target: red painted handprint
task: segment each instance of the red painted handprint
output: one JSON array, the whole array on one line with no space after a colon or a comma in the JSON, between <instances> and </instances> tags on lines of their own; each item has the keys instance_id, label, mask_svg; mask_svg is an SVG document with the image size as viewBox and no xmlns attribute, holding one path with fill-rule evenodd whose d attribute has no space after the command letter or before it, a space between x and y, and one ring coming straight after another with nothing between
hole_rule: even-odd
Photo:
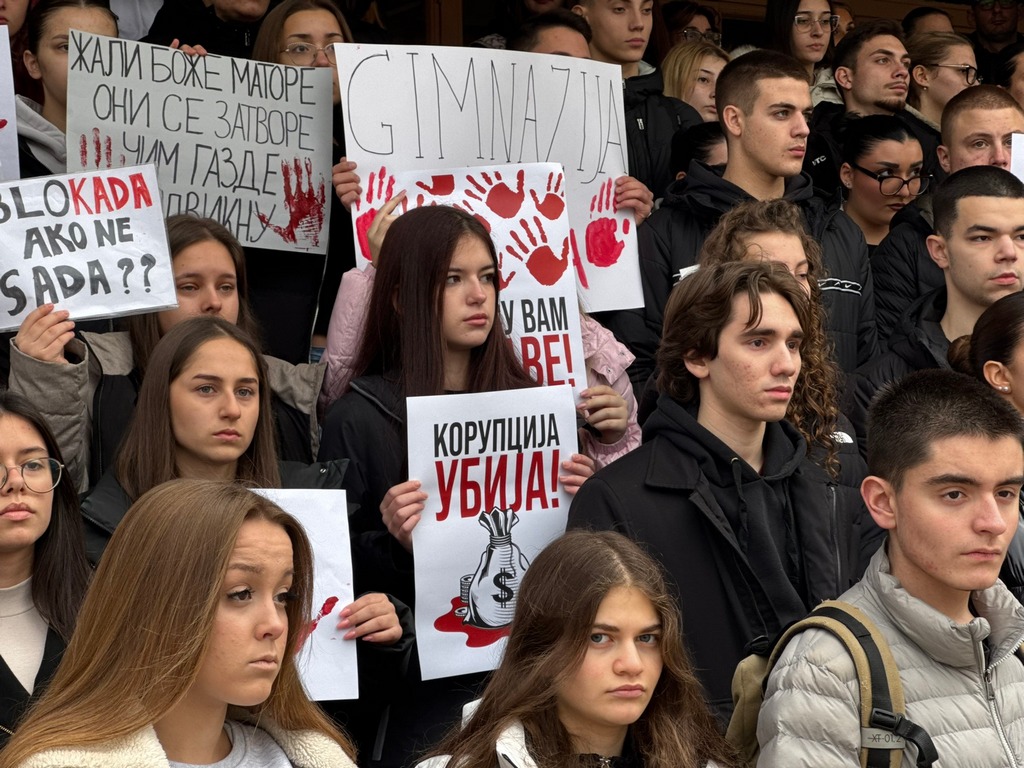
<instances>
[{"instance_id":1,"label":"red painted handprint","mask_svg":"<svg viewBox=\"0 0 1024 768\"><path fill-rule=\"evenodd\" d=\"M324 209L326 198L324 178L321 174L318 187L314 189L312 160L308 158L301 164L299 158L295 158L291 166L287 161L282 161L281 168L283 183L285 205L289 213L288 225L282 227L271 223L266 215L259 213L259 220L288 242L297 243L300 235L314 246L318 244L324 221ZM303 188L303 166L307 183ZM294 173L294 188L291 184Z\"/></svg>"},{"instance_id":2,"label":"red painted handprint","mask_svg":"<svg viewBox=\"0 0 1024 768\"><path fill-rule=\"evenodd\" d=\"M478 201L485 203L491 211L504 218L511 219L518 215L525 198L524 184L525 180L525 172L521 169L517 175L517 188L513 189L503 181L500 172L495 172L493 178L486 172L480 173L483 183L478 182L473 176L467 176L467 181L475 188L477 192L471 189L467 191L467 195Z\"/></svg>"},{"instance_id":3,"label":"red painted handprint","mask_svg":"<svg viewBox=\"0 0 1024 768\"><path fill-rule=\"evenodd\" d=\"M540 214L550 220L557 220L565 209L565 199L558 194L563 180L563 173L556 174L552 173L548 175L545 198L539 201L536 191L531 189L530 194Z\"/></svg>"},{"instance_id":4,"label":"red painted handprint","mask_svg":"<svg viewBox=\"0 0 1024 768\"><path fill-rule=\"evenodd\" d=\"M565 238L562 244L560 259L548 244L547 237L540 219L536 216L532 219L539 234L535 235L526 219L520 219L519 224L529 244L515 231L510 233L518 248L508 245L505 250L508 254L523 261L529 271L538 282L546 286L554 285L566 270L569 262L569 237Z\"/></svg>"},{"instance_id":5,"label":"red painted handprint","mask_svg":"<svg viewBox=\"0 0 1024 768\"><path fill-rule=\"evenodd\" d=\"M112 140L110 136L102 137L99 128L92 128L92 137L93 161L90 165L89 158L90 143L87 134L81 134L79 143L81 168L105 168L122 167L126 165L126 159L124 155L120 155L120 161L117 166L113 163L112 152Z\"/></svg>"},{"instance_id":6,"label":"red painted handprint","mask_svg":"<svg viewBox=\"0 0 1024 768\"><path fill-rule=\"evenodd\" d=\"M356 219L356 229L361 253L367 261L371 260L371 255L367 233L375 218L380 206L393 196L394 191L395 179L390 176L386 167L382 165L379 171L370 173L366 195L355 202L354 207L358 215Z\"/></svg>"},{"instance_id":7,"label":"red painted handprint","mask_svg":"<svg viewBox=\"0 0 1024 768\"><path fill-rule=\"evenodd\" d=\"M429 186L421 182L416 182L416 186L422 189L429 194L438 197L443 197L451 194L455 188L455 179L453 174L445 174L443 175L435 175L431 177L431 183Z\"/></svg>"},{"instance_id":8,"label":"red painted handprint","mask_svg":"<svg viewBox=\"0 0 1024 768\"><path fill-rule=\"evenodd\" d=\"M616 209L613 193L614 180L608 179L593 198L590 206L591 220L586 229L585 235L586 257L591 264L603 268L613 266L622 254L625 244L618 239L619 221L612 214ZM621 223L623 235L630 232L630 221L627 217Z\"/></svg>"}]
</instances>

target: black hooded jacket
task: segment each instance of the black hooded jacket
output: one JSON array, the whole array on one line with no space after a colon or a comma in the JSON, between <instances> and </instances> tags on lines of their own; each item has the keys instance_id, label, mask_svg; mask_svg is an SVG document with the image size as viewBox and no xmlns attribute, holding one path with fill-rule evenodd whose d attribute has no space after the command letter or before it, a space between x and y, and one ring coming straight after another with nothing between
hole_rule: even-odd
<instances>
[{"instance_id":1,"label":"black hooded jacket","mask_svg":"<svg viewBox=\"0 0 1024 768\"><path fill-rule=\"evenodd\" d=\"M663 79L659 70L624 80L624 103L629 169L630 175L646 184L656 198L661 197L674 178L670 163L672 137L677 132L702 122L702 118L694 108L678 99L663 95Z\"/></svg>"},{"instance_id":2,"label":"black hooded jacket","mask_svg":"<svg viewBox=\"0 0 1024 768\"><path fill-rule=\"evenodd\" d=\"M641 392L654 367L655 354L661 337L665 307L671 290L680 278L680 271L695 264L704 241L722 215L740 203L754 199L749 194L702 163L693 162L686 178L671 185L662 205L638 230L641 271L645 306L639 309L605 313L599 318L638 358L629 371L635 390ZM845 372L871 360L877 352L873 287L867 249L861 230L846 214L815 196L809 178L802 174L786 181L784 198L796 204L803 213L810 234L822 244L826 276L819 281L828 318L827 326L835 346L836 361Z\"/></svg>"},{"instance_id":3,"label":"black hooded jacket","mask_svg":"<svg viewBox=\"0 0 1024 768\"><path fill-rule=\"evenodd\" d=\"M860 541L865 517L862 507L851 505L820 468L806 458L806 445L795 429L786 422L767 423L764 441L764 467L760 474L696 421L693 411L665 394L644 426L644 445L596 473L578 490L569 511L569 528L616 530L638 542L664 566L682 612L687 645L710 704L725 719L732 707L730 685L735 666L745 654L746 644L761 636L774 637L783 626L802 616L821 600L836 597L857 579L866 560Z\"/></svg>"},{"instance_id":4,"label":"black hooded jacket","mask_svg":"<svg viewBox=\"0 0 1024 768\"><path fill-rule=\"evenodd\" d=\"M870 364L859 369L848 379L845 410L857 433L862 455L866 456L868 407L874 395L882 386L915 371L936 368L950 368L947 356L949 345L940 325L946 306L946 289L944 285L922 297L907 309L898 327L889 339L889 351Z\"/></svg>"}]
</instances>

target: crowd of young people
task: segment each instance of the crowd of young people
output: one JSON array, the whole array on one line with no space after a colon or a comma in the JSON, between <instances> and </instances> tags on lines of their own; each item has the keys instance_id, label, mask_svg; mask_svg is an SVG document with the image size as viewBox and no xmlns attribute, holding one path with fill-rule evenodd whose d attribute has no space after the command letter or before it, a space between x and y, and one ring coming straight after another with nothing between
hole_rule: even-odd
<instances>
[{"instance_id":1,"label":"crowd of young people","mask_svg":"<svg viewBox=\"0 0 1024 768\"><path fill-rule=\"evenodd\" d=\"M350 213L370 180L345 155L337 71L333 88L334 192L327 256L284 261L280 252L246 248L218 222L179 214L166 220L177 308L85 324L54 303L36 307L4 342L0 430L0 768L94 766L453 766L739 767L738 753L722 736L732 710L735 667L819 603L842 596L872 616L906 670L907 716L935 737L944 765L1024 765L1024 668L1009 660L1024 641L1024 547L1014 540L1023 477L1024 184L1009 172L1011 135L1024 132L1024 109L1012 95L1018 51L1004 29L1008 0L974 0L975 37L957 35L942 11L854 23L850 9L828 0L768 0L766 48L728 54L717 10L682 0L526 0L480 45L593 59L621 67L630 175L614 180L615 205L634 213L645 305L581 318L587 383L578 403L578 451L562 461L557 482L572 499L567 533L540 552L524 575L504 655L494 672L423 681L415 646L414 530L430 500L408 468L406 398L540 387L515 356L500 321L500 246L477 217L447 205L399 211L401 195L384 201L367 233L371 264L357 271ZM171 0L134 9L148 42L287 65L335 68L333 44L359 40L335 0ZM860 765L857 673L834 643L811 631L789 647L766 686L759 765ZM312 612L312 547L299 522L250 488L345 488L356 600L331 615L358 649L362 696L355 702L310 702L294 662ZM66 173L68 30L117 36L119 19L105 0L7 1L19 94L17 112L22 177ZM1005 87L981 83L981 62Z\"/></svg>"}]
</instances>

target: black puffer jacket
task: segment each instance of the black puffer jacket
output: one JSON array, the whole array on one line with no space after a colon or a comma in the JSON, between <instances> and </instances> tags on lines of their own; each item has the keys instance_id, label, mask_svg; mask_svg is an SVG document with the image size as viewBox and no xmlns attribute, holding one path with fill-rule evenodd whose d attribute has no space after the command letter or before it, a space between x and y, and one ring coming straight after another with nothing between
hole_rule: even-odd
<instances>
[{"instance_id":1,"label":"black puffer jacket","mask_svg":"<svg viewBox=\"0 0 1024 768\"><path fill-rule=\"evenodd\" d=\"M671 185L662 205L638 230L640 259L645 307L603 314L598 317L638 358L629 371L635 391L642 391L653 370L655 355L661 336L665 307L671 290L680 278L680 271L695 264L704 240L723 214L753 197L703 164L694 161L686 178ZM808 178L802 174L787 180L784 197L801 208L809 231L822 245L827 276L819 282L828 316L827 326L835 346L836 359L843 371L850 371L874 358L877 350L872 279L866 244L859 228L839 208L830 208L814 194Z\"/></svg>"},{"instance_id":2,"label":"black puffer jacket","mask_svg":"<svg viewBox=\"0 0 1024 768\"><path fill-rule=\"evenodd\" d=\"M694 108L678 99L666 96L662 93L664 85L660 71L655 71L624 80L624 103L629 167L630 175L646 184L656 198L661 197L674 178L670 162L672 137L676 132L702 122L702 118Z\"/></svg>"},{"instance_id":3,"label":"black puffer jacket","mask_svg":"<svg viewBox=\"0 0 1024 768\"><path fill-rule=\"evenodd\" d=\"M915 371L936 368L950 368L947 356L949 345L940 325L946 306L946 290L944 286L922 297L908 309L899 326L890 338L889 351L870 364L859 369L848 379L845 411L857 432L862 455L866 456L868 408L873 397L882 386Z\"/></svg>"},{"instance_id":4,"label":"black puffer jacket","mask_svg":"<svg viewBox=\"0 0 1024 768\"><path fill-rule=\"evenodd\" d=\"M930 257L926 242L928 236L934 234L931 195L924 195L897 213L890 222L890 232L878 245L870 258L876 293L876 318L880 343L887 347L889 338L898 326L902 316L909 306L926 294L945 285L943 272Z\"/></svg>"},{"instance_id":5,"label":"black puffer jacket","mask_svg":"<svg viewBox=\"0 0 1024 768\"><path fill-rule=\"evenodd\" d=\"M638 542L664 566L680 605L688 648L710 704L724 720L732 707L730 680L747 644L760 636L774 637L782 626L800 617L821 600L838 596L858 578L866 561L860 549L865 524L872 526L861 505L830 483L822 470L807 459L805 444L794 428L786 422L768 423L764 439L765 463L760 474L696 421L693 412L668 396L661 396L656 411L644 426L644 445L596 473L578 491L569 511L569 528L618 531Z\"/></svg>"}]
</instances>

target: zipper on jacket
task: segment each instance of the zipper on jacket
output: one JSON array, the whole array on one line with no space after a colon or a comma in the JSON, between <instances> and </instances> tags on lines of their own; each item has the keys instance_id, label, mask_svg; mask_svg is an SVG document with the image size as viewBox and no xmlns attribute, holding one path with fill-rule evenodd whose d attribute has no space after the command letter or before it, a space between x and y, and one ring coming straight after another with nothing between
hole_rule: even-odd
<instances>
[{"instance_id":1,"label":"zipper on jacket","mask_svg":"<svg viewBox=\"0 0 1024 768\"><path fill-rule=\"evenodd\" d=\"M834 553L836 585L840 592L845 591L847 585L843 584L841 580L842 572L842 560L840 556L839 539L838 531L837 488L836 484L832 483L828 483L827 487L830 497L831 505L831 535Z\"/></svg>"},{"instance_id":2,"label":"zipper on jacket","mask_svg":"<svg viewBox=\"0 0 1024 768\"><path fill-rule=\"evenodd\" d=\"M995 725L1002 747L1009 761L1009 765L1015 768L1019 768L1019 764L1016 759L1009 743L997 709L995 693L992 683L992 672L995 667L1014 654L1007 654L987 667L983 673L983 682L991 716Z\"/></svg>"},{"instance_id":3,"label":"zipper on jacket","mask_svg":"<svg viewBox=\"0 0 1024 768\"><path fill-rule=\"evenodd\" d=\"M15 735L13 731L7 728L2 725L0 725L0 732L6 733L10 736L11 736Z\"/></svg>"}]
</instances>

